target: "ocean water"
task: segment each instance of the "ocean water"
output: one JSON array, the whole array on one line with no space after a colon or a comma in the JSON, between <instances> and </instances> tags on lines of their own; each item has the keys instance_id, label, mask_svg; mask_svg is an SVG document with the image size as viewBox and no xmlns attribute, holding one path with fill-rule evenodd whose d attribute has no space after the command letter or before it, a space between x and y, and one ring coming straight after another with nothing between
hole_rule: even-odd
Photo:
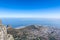
<instances>
[{"instance_id":1,"label":"ocean water","mask_svg":"<svg viewBox=\"0 0 60 40\"><path fill-rule=\"evenodd\" d=\"M54 19L42 18L1 18L3 24L6 25L10 25L14 28L20 27L28 25L46 25L51 26L55 26L60 28L60 19Z\"/></svg>"}]
</instances>

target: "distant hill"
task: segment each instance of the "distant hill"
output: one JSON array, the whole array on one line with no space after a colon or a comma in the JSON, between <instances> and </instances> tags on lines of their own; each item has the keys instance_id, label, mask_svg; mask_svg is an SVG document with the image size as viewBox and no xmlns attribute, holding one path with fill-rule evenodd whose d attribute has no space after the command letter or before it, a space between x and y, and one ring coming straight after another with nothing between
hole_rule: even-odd
<instances>
[{"instance_id":1,"label":"distant hill","mask_svg":"<svg viewBox=\"0 0 60 40\"><path fill-rule=\"evenodd\" d=\"M8 34L12 34L15 40L60 40L60 29L51 27L47 27L36 25L30 25L23 28L17 29L16 29L9 27L8 30Z\"/></svg>"}]
</instances>

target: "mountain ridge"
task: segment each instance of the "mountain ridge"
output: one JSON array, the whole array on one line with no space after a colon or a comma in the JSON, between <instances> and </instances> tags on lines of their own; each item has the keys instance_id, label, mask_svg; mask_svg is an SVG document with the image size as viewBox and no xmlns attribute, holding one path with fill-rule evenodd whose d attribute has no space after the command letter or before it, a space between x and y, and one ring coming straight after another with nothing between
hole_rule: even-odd
<instances>
[{"instance_id":1,"label":"mountain ridge","mask_svg":"<svg viewBox=\"0 0 60 40\"><path fill-rule=\"evenodd\" d=\"M12 28L10 31L8 28L8 34L12 34L14 36L15 40L16 40L17 36L18 38L18 40L33 40L34 38L34 40L38 39L47 40L53 39L56 40L60 40L60 36L59 32L60 34L60 29L52 27L48 27L47 25L47 27L36 25L30 25L23 28L17 29ZM51 37L52 37L52 38L51 39Z\"/></svg>"}]
</instances>

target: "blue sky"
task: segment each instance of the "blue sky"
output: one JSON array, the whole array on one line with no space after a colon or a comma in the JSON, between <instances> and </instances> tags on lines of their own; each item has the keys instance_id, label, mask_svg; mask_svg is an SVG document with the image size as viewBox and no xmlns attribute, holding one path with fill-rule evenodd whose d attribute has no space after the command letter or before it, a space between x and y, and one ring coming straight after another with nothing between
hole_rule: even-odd
<instances>
[{"instance_id":1,"label":"blue sky","mask_svg":"<svg viewBox=\"0 0 60 40\"><path fill-rule=\"evenodd\" d=\"M60 0L0 0L0 18L60 18Z\"/></svg>"}]
</instances>

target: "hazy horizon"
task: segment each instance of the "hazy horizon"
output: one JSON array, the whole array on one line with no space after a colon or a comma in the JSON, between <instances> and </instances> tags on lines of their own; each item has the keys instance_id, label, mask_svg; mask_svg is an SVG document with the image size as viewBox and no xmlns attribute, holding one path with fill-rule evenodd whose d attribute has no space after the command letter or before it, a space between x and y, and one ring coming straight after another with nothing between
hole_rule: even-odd
<instances>
[{"instance_id":1,"label":"hazy horizon","mask_svg":"<svg viewBox=\"0 0 60 40\"><path fill-rule=\"evenodd\" d=\"M14 27L21 26L21 25L24 26L22 25L36 24L41 24L46 25L44 24L49 25L51 25L49 24L56 26L54 25L59 26L60 26L60 0L0 0L0 19L2 19L3 23L3 24L7 24L5 25L10 24ZM21 23L20 24L20 22L21 22Z\"/></svg>"},{"instance_id":2,"label":"hazy horizon","mask_svg":"<svg viewBox=\"0 0 60 40\"><path fill-rule=\"evenodd\" d=\"M29 25L43 25L41 26L45 25L53 27L54 26L58 28L60 28L60 19L50 19L44 18L46 19L42 18L38 19L40 18L35 19L37 18L33 19L35 18L2 18L1 21L2 19L2 24L6 25L10 25L14 28L21 27Z\"/></svg>"}]
</instances>

